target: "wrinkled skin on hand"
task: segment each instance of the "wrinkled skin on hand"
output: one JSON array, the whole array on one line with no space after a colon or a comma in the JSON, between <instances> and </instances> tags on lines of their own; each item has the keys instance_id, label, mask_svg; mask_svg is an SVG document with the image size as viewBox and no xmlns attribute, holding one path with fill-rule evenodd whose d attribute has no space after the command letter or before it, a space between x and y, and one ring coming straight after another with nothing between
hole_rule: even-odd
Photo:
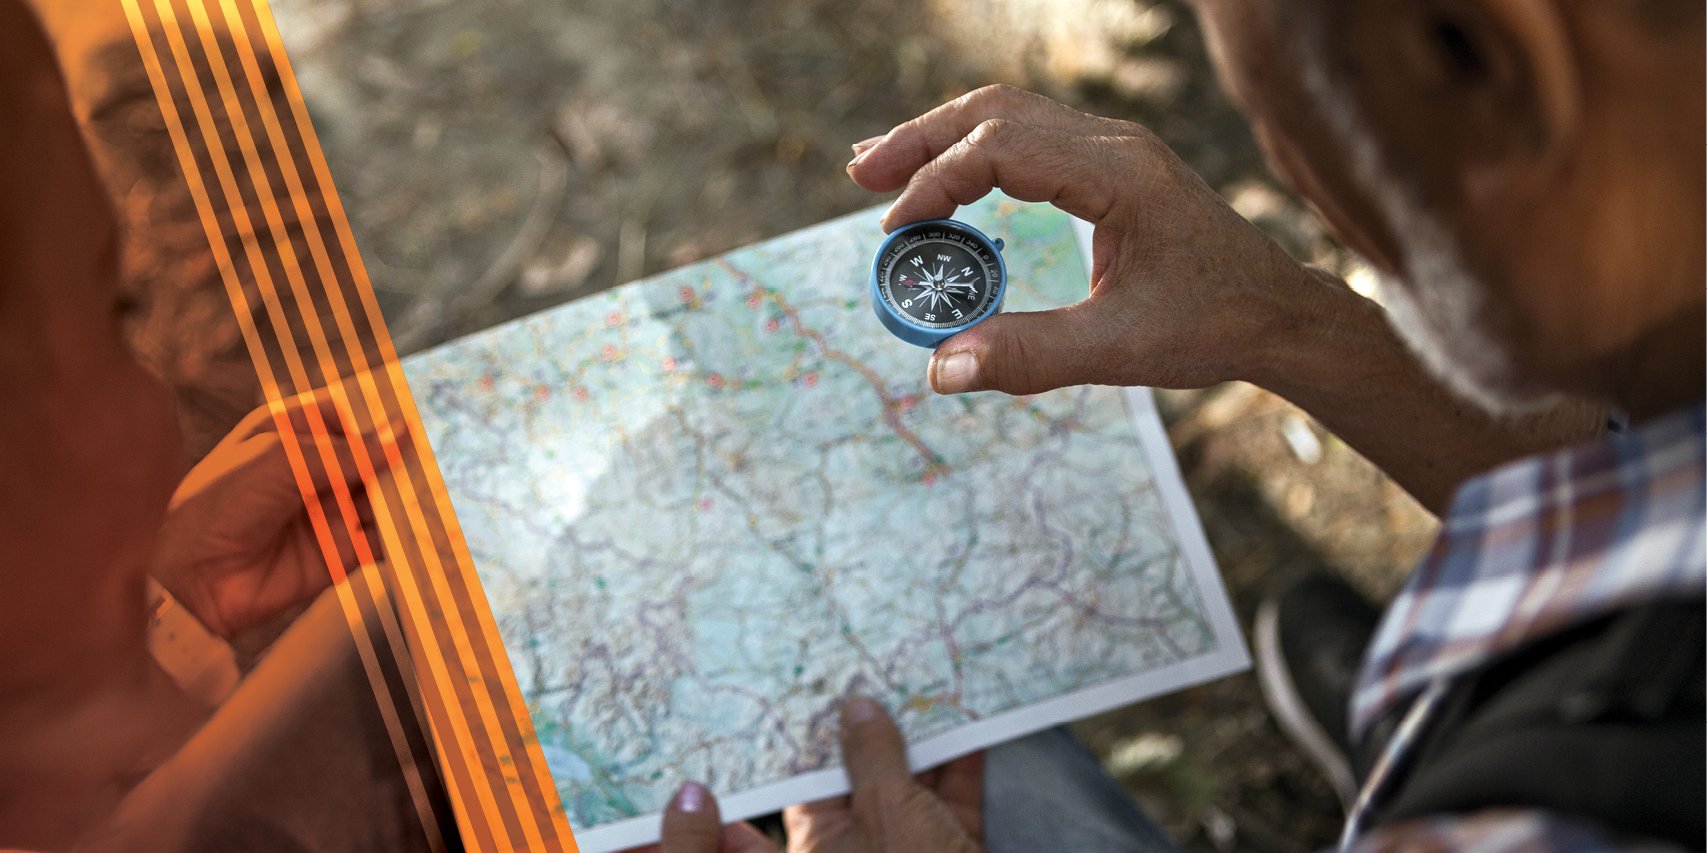
<instances>
[{"instance_id":1,"label":"wrinkled skin on hand","mask_svg":"<svg viewBox=\"0 0 1707 853\"><path fill-rule=\"evenodd\" d=\"M1246 376L1252 363L1261 359L1264 324L1280 316L1278 302L1289 297L1286 285L1312 286L1298 263L1229 206L1150 131L1134 123L1092 116L1010 86L982 88L899 126L861 151L847 171L862 188L882 192L905 188L882 220L886 231L917 220L949 216L997 187L1017 199L1050 203L1094 224L1093 261L1087 300L1049 311L1001 314L947 341L935 352L930 369L931 384L940 394L989 389L1024 395L1077 384L1138 385L1174 388L1198 387Z\"/></svg>"}]
</instances>

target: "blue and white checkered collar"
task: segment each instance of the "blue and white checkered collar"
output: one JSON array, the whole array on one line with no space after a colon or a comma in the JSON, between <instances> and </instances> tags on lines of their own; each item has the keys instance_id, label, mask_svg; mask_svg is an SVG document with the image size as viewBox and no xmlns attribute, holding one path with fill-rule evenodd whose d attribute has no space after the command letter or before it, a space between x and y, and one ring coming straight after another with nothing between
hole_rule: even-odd
<instances>
[{"instance_id":1,"label":"blue and white checkered collar","mask_svg":"<svg viewBox=\"0 0 1707 853\"><path fill-rule=\"evenodd\" d=\"M1598 441L1560 452L1517 460L1464 483L1456 495L1434 548L1412 574L1387 611L1367 653L1352 704L1352 735L1360 738L1374 722L1433 682L1472 669L1530 640L1561 631L1638 602L1664 598L1702 597L1707 587L1707 408L1697 403L1634 428L1612 432Z\"/></svg>"}]
</instances>

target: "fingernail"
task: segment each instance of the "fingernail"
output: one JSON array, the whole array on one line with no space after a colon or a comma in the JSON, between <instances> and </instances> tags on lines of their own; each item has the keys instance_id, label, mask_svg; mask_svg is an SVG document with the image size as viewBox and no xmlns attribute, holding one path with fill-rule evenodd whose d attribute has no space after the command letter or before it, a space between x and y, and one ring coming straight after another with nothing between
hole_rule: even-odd
<instances>
[{"instance_id":1,"label":"fingernail","mask_svg":"<svg viewBox=\"0 0 1707 853\"><path fill-rule=\"evenodd\" d=\"M845 168L851 169L861 162L874 147L884 139L887 135L880 135L853 144L852 148L854 155Z\"/></svg>"},{"instance_id":2,"label":"fingernail","mask_svg":"<svg viewBox=\"0 0 1707 853\"><path fill-rule=\"evenodd\" d=\"M980 379L978 362L975 354L960 350L935 360L935 378L934 387L940 394L954 394L977 390Z\"/></svg>"},{"instance_id":3,"label":"fingernail","mask_svg":"<svg viewBox=\"0 0 1707 853\"><path fill-rule=\"evenodd\" d=\"M875 146L885 138L886 134L875 136L852 144L852 150L856 157L864 153Z\"/></svg>"},{"instance_id":4,"label":"fingernail","mask_svg":"<svg viewBox=\"0 0 1707 853\"><path fill-rule=\"evenodd\" d=\"M706 810L710 797L709 790L697 782L687 781L679 788L672 800L671 807L675 810L685 813L698 813Z\"/></svg>"},{"instance_id":5,"label":"fingernail","mask_svg":"<svg viewBox=\"0 0 1707 853\"><path fill-rule=\"evenodd\" d=\"M875 701L865 696L856 696L848 699L843 703L842 710L843 723L848 724L860 724L879 718L883 712L882 707Z\"/></svg>"}]
</instances>

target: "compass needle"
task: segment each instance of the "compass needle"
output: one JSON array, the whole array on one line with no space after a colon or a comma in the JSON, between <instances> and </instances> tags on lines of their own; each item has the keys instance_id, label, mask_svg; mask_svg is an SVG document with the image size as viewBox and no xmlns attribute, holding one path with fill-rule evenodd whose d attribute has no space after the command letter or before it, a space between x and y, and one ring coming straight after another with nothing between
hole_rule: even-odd
<instances>
[{"instance_id":1,"label":"compass needle","mask_svg":"<svg viewBox=\"0 0 1707 853\"><path fill-rule=\"evenodd\" d=\"M902 340L921 346L933 346L999 312L1005 293L1006 266L1001 256L1002 245L968 225L952 220L934 220L907 225L892 233L879 247L871 269L871 290L874 308L885 327Z\"/></svg>"}]
</instances>

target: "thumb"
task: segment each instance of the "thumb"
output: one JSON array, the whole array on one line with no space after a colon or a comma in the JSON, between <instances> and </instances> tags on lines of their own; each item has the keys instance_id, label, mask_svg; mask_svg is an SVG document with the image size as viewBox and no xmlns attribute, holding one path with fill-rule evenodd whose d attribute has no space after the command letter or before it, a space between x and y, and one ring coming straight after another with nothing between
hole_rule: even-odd
<instances>
[{"instance_id":1,"label":"thumb","mask_svg":"<svg viewBox=\"0 0 1707 853\"><path fill-rule=\"evenodd\" d=\"M880 704L868 697L854 696L843 702L841 713L841 741L844 765L848 775L853 797L859 797L885 785L911 783L911 778L903 736L896 724Z\"/></svg>"},{"instance_id":2,"label":"thumb","mask_svg":"<svg viewBox=\"0 0 1707 853\"><path fill-rule=\"evenodd\" d=\"M718 853L722 832L719 809L715 799L707 788L699 783L690 781L683 784L669 802L663 817L660 853Z\"/></svg>"},{"instance_id":3,"label":"thumb","mask_svg":"<svg viewBox=\"0 0 1707 853\"><path fill-rule=\"evenodd\" d=\"M1048 311L999 314L939 345L930 362L929 381L938 394L954 394L982 390L994 390L1015 395L1031 394L1095 381L1104 374L1106 339L1084 303Z\"/></svg>"}]
</instances>

